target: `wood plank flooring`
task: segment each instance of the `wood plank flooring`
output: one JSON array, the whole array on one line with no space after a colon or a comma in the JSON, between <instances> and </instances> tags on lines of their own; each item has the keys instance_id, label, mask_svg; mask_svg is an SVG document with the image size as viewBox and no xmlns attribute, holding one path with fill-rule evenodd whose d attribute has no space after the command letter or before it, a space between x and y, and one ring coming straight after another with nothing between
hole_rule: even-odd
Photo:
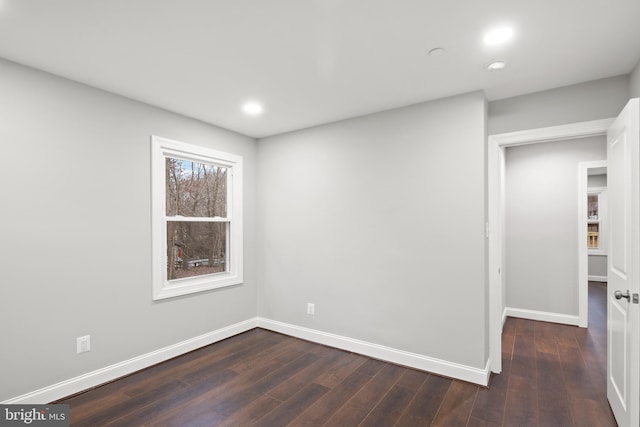
<instances>
[{"instance_id":1,"label":"wood plank flooring","mask_svg":"<svg viewBox=\"0 0 640 427\"><path fill-rule=\"evenodd\" d=\"M590 329L510 318L506 322L503 335L503 374L493 376L489 389L326 347L260 329L256 329L195 351L78 395L56 402L70 404L72 426L348 426L486 426L598 426L616 426L606 398L606 284L590 283Z\"/></svg>"}]
</instances>

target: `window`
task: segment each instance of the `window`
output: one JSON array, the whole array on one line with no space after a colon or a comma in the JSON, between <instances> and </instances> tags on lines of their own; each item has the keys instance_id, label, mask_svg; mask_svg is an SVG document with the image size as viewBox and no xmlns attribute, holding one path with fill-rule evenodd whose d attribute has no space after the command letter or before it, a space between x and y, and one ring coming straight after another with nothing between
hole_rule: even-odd
<instances>
[{"instance_id":1,"label":"window","mask_svg":"<svg viewBox=\"0 0 640 427\"><path fill-rule=\"evenodd\" d=\"M157 300L242 283L242 157L159 137L152 136L152 257L153 299Z\"/></svg>"},{"instance_id":2,"label":"window","mask_svg":"<svg viewBox=\"0 0 640 427\"><path fill-rule=\"evenodd\" d=\"M589 188L587 196L587 246L589 254L600 255L606 255L604 238L605 236L604 231L606 208L606 188Z\"/></svg>"}]
</instances>

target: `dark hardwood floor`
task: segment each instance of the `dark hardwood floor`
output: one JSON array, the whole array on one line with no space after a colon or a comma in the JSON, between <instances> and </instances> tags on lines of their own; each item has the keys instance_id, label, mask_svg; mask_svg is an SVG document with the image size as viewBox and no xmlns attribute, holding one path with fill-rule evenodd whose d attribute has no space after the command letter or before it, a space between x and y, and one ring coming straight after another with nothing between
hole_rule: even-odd
<instances>
[{"instance_id":1,"label":"dark hardwood floor","mask_svg":"<svg viewBox=\"0 0 640 427\"><path fill-rule=\"evenodd\" d=\"M56 402L70 404L72 426L348 426L577 426L616 426L606 398L606 287L602 284L590 283L590 329L510 318L506 322L503 335L503 374L493 376L489 389L326 347L260 329L256 329L187 354L78 395Z\"/></svg>"}]
</instances>

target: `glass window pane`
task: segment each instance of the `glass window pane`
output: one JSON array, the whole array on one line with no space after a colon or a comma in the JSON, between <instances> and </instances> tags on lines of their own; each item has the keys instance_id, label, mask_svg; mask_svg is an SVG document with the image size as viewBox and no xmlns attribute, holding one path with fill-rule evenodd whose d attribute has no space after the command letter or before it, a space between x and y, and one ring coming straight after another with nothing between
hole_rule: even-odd
<instances>
[{"instance_id":1,"label":"glass window pane","mask_svg":"<svg viewBox=\"0 0 640 427\"><path fill-rule=\"evenodd\" d=\"M228 222L200 222L178 221L167 221L167 276L168 280L197 276L228 271L226 263L228 227Z\"/></svg>"},{"instance_id":2,"label":"glass window pane","mask_svg":"<svg viewBox=\"0 0 640 427\"><path fill-rule=\"evenodd\" d=\"M588 195L588 218L593 220L597 220L599 217L598 195Z\"/></svg>"},{"instance_id":3,"label":"glass window pane","mask_svg":"<svg viewBox=\"0 0 640 427\"><path fill-rule=\"evenodd\" d=\"M199 217L227 217L227 168L215 165L168 157L165 162L166 188L166 215L170 216Z\"/></svg>"},{"instance_id":4,"label":"glass window pane","mask_svg":"<svg viewBox=\"0 0 640 427\"><path fill-rule=\"evenodd\" d=\"M599 241L599 224L595 223L591 224L588 224L588 241L587 241L589 250L590 249L598 249L600 248Z\"/></svg>"}]
</instances>

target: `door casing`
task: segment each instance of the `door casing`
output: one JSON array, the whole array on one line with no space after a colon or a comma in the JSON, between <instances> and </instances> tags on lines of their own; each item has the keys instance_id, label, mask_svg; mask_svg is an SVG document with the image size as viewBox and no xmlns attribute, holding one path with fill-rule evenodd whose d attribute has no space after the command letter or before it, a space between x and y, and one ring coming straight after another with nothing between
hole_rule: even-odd
<instances>
[{"instance_id":1,"label":"door casing","mask_svg":"<svg viewBox=\"0 0 640 427\"><path fill-rule=\"evenodd\" d=\"M614 119L606 119L507 133L490 135L488 139L488 231L489 259L488 263L489 273L489 326L490 368L493 373L500 373L502 368L501 343L502 327L505 319L504 252L505 242L504 223L505 201L504 193L505 177L505 151L507 147L557 141L594 136L605 135Z\"/></svg>"}]
</instances>

